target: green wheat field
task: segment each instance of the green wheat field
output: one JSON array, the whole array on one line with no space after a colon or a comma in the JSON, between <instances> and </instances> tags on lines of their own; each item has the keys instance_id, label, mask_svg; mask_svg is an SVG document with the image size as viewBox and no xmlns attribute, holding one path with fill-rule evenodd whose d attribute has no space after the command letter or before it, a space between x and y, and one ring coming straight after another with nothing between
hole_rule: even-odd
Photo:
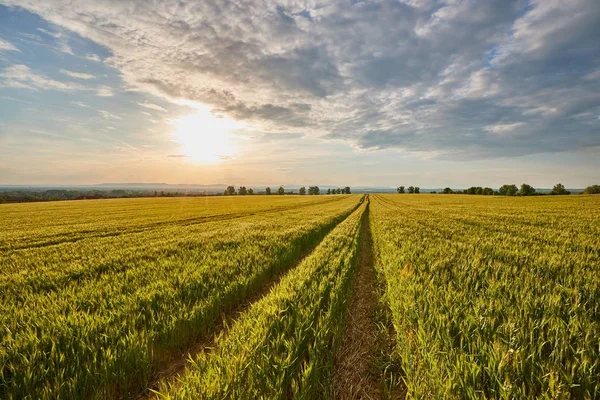
<instances>
[{"instance_id":1,"label":"green wheat field","mask_svg":"<svg viewBox=\"0 0 600 400\"><path fill-rule=\"evenodd\" d=\"M331 398L350 304L355 286L362 240L372 245L371 266L377 279L372 289L377 295L377 336L385 336L374 349L372 375L378 377L381 398L548 398L600 398L600 197L583 195L523 197L442 195L370 195L322 196L248 196L95 200L1 205L0 210L0 399L234 398L297 399Z\"/></svg>"}]
</instances>

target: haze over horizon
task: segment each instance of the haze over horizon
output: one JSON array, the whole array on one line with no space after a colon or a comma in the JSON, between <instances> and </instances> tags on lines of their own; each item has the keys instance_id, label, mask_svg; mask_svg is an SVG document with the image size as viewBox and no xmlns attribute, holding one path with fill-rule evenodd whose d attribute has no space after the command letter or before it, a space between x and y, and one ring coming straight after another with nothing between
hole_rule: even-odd
<instances>
[{"instance_id":1,"label":"haze over horizon","mask_svg":"<svg viewBox=\"0 0 600 400\"><path fill-rule=\"evenodd\" d=\"M224 184L271 185L328 183L355 186L417 185L423 188L486 186L527 183L548 189L560 181L568 188L581 188L600 182L600 4L597 0L491 1L457 0L220 2L120 1L0 0L0 185L86 185L107 182L123 183Z\"/></svg>"}]
</instances>

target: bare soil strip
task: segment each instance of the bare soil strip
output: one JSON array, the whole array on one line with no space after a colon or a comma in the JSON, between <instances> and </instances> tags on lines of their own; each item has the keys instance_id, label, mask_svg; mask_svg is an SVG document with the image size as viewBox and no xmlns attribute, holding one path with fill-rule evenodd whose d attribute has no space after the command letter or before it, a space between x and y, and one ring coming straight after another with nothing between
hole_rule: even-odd
<instances>
[{"instance_id":1,"label":"bare soil strip","mask_svg":"<svg viewBox=\"0 0 600 400\"><path fill-rule=\"evenodd\" d=\"M376 286L377 284L373 261L372 240L369 222L369 211L368 206L362 220L359 252L358 257L358 270L353 285L353 292L350 302L344 335L336 359L336 367L334 375L332 391L335 399L378 399L382 397L381 371L378 365L377 358L379 343L379 335L375 315L378 305Z\"/></svg>"},{"instance_id":2,"label":"bare soil strip","mask_svg":"<svg viewBox=\"0 0 600 400\"><path fill-rule=\"evenodd\" d=\"M222 337L226 337L230 328L235 322L238 317L249 309L252 305L270 292L288 272L294 269L307 257L313 252L325 236L344 220L344 218L324 232L321 239L317 241L303 252L288 268L284 268L275 275L244 302L232 310L222 313L221 320L212 330L213 334L208 336L204 341L199 342L179 356L170 361L156 373L155 377L147 389L136 398L141 399L153 399L157 398L156 394L152 391L158 390L162 382L175 382L177 378L184 373L190 359L195 359L197 355L203 352L209 352L215 348L217 340ZM363 200L361 200L354 210L359 207ZM346 218L352 213L350 211Z\"/></svg>"}]
</instances>

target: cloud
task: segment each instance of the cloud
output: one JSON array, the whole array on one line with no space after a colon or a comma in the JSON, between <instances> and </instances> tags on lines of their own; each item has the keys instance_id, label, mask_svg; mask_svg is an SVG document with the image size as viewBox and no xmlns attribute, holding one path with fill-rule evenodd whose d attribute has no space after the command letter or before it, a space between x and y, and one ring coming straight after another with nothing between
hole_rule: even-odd
<instances>
[{"instance_id":1,"label":"cloud","mask_svg":"<svg viewBox=\"0 0 600 400\"><path fill-rule=\"evenodd\" d=\"M397 149L429 157L461 159L531 154L600 146L600 123L594 118L572 118L583 113L600 114L600 3L596 0L489 0L425 0L334 2L329 0L225 3L214 0L190 3L153 2L151 7L141 0L79 2L75 8L69 0L10 0L6 3L21 6L64 28L96 42L113 52L104 62L120 71L126 86L176 103L195 102L206 104L219 113L246 122L264 135L297 134L345 143L359 150Z\"/></svg>"},{"instance_id":2,"label":"cloud","mask_svg":"<svg viewBox=\"0 0 600 400\"><path fill-rule=\"evenodd\" d=\"M115 94L114 93L111 87L105 86L101 86L96 89L96 95L100 97L111 97Z\"/></svg>"},{"instance_id":3,"label":"cloud","mask_svg":"<svg viewBox=\"0 0 600 400\"><path fill-rule=\"evenodd\" d=\"M20 50L12 44L11 43L0 38L0 51L11 51L20 52Z\"/></svg>"},{"instance_id":4,"label":"cloud","mask_svg":"<svg viewBox=\"0 0 600 400\"><path fill-rule=\"evenodd\" d=\"M486 126L485 129L486 131L495 133L502 134L510 132L517 130L525 125L525 123L521 122L516 122L518 123L502 124L498 124Z\"/></svg>"},{"instance_id":5,"label":"cloud","mask_svg":"<svg viewBox=\"0 0 600 400\"><path fill-rule=\"evenodd\" d=\"M124 119L122 117L111 113L105 110L98 110L98 112L102 117L103 118L107 120L120 120ZM109 130L112 127L108 127Z\"/></svg>"},{"instance_id":6,"label":"cloud","mask_svg":"<svg viewBox=\"0 0 600 400\"><path fill-rule=\"evenodd\" d=\"M63 42L64 43L60 43L58 48L57 49L61 52L71 55L75 55L71 47L67 43Z\"/></svg>"},{"instance_id":7,"label":"cloud","mask_svg":"<svg viewBox=\"0 0 600 400\"><path fill-rule=\"evenodd\" d=\"M48 30L41 28L37 28L36 30L43 33L47 35L58 39L63 37L63 34L60 32L52 32Z\"/></svg>"},{"instance_id":8,"label":"cloud","mask_svg":"<svg viewBox=\"0 0 600 400\"><path fill-rule=\"evenodd\" d=\"M158 105L150 103L144 102L146 103L138 103L138 105L139 105L146 108L158 111L166 112L168 111L164 108Z\"/></svg>"},{"instance_id":9,"label":"cloud","mask_svg":"<svg viewBox=\"0 0 600 400\"><path fill-rule=\"evenodd\" d=\"M7 67L2 74L0 72L0 84L5 87L20 88L35 90L39 89L46 90L71 91L78 90L85 90L85 87L75 83L69 82L56 81L35 73L26 65L17 64Z\"/></svg>"},{"instance_id":10,"label":"cloud","mask_svg":"<svg viewBox=\"0 0 600 400\"><path fill-rule=\"evenodd\" d=\"M86 80L95 79L95 76L90 74L83 73L71 71L63 69L58 70L64 74L74 78Z\"/></svg>"},{"instance_id":11,"label":"cloud","mask_svg":"<svg viewBox=\"0 0 600 400\"><path fill-rule=\"evenodd\" d=\"M100 62L102 61L100 57L98 55L91 53L90 54L86 54L84 57L85 59L96 62Z\"/></svg>"}]
</instances>

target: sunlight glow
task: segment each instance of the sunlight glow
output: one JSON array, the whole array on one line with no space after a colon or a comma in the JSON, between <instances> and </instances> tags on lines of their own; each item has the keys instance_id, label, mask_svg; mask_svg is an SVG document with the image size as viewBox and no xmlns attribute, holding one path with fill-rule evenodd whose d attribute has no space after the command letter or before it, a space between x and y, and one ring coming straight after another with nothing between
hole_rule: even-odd
<instances>
[{"instance_id":1,"label":"sunlight glow","mask_svg":"<svg viewBox=\"0 0 600 400\"><path fill-rule=\"evenodd\" d=\"M213 114L208 107L202 107L193 113L171 121L175 127L173 133L175 141L181 145L180 151L190 160L197 163L216 163L230 158L234 156L237 149L233 140L235 131L244 127L244 125L231 119Z\"/></svg>"}]
</instances>

